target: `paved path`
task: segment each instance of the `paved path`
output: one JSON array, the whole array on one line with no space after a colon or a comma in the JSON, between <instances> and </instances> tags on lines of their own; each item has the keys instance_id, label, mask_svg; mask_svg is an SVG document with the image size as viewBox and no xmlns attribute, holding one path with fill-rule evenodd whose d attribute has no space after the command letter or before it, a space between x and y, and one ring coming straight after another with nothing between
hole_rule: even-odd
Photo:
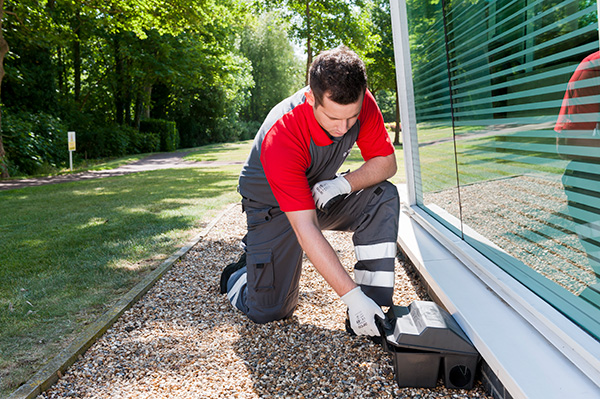
<instances>
[{"instance_id":1,"label":"paved path","mask_svg":"<svg viewBox=\"0 0 600 399\"><path fill-rule=\"evenodd\" d=\"M171 152L154 154L135 162L114 169L98 171L89 171L64 175L38 178L11 180L0 180L0 190L6 190L51 184L100 178L106 177L119 176L131 173L163 169L186 168L199 166L233 164L242 164L242 162L229 162L209 161L197 162L184 160L183 157L189 152Z\"/></svg>"}]
</instances>

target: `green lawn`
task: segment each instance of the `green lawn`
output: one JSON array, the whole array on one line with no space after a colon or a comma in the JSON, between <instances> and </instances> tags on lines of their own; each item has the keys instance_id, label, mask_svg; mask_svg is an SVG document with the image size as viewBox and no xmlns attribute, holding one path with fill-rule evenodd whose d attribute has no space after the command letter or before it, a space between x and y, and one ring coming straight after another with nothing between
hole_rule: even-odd
<instances>
[{"instance_id":1,"label":"green lawn","mask_svg":"<svg viewBox=\"0 0 600 399\"><path fill-rule=\"evenodd\" d=\"M231 162L241 162L245 161L251 149L253 141L251 139L246 141L231 143L223 143L204 146L193 150L190 154L186 155L184 159L191 161L208 161Z\"/></svg>"}]
</instances>

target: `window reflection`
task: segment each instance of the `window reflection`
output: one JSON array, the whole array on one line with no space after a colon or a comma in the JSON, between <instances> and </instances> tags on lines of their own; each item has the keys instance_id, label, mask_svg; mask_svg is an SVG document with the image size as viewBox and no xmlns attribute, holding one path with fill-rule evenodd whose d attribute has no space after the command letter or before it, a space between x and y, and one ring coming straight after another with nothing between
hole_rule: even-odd
<instances>
[{"instance_id":1,"label":"window reflection","mask_svg":"<svg viewBox=\"0 0 600 399\"><path fill-rule=\"evenodd\" d=\"M586 253L589 264L596 277L595 282L584 290L580 296L590 302L600 305L600 284L597 279L600 274L600 110L600 52L594 52L585 58L579 65L569 81L555 128L557 135L557 151L561 158L569 160L562 177L562 183L567 199L568 212L575 225L575 230L580 242Z\"/></svg>"}]
</instances>

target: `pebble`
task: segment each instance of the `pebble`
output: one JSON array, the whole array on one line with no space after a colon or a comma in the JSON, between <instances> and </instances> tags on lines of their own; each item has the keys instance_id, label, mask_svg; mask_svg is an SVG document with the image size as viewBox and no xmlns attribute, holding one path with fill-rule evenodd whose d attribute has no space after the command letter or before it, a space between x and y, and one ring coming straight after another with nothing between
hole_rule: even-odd
<instances>
[{"instance_id":1,"label":"pebble","mask_svg":"<svg viewBox=\"0 0 600 399\"><path fill-rule=\"evenodd\" d=\"M392 359L382 348L364 337L354 337L345 332L346 307L306 258L303 262L299 304L292 319L258 325L231 307L226 298L218 290L220 272L226 264L237 261L240 252L239 245L246 229L245 216L237 205L230 213L222 217L206 236L196 245L142 298L131 308L47 391L37 397L42 399L72 398L367 398L489 398L478 381L472 390L446 389L440 379L436 388L399 388L395 381ZM406 265L397 259L395 304L406 307L414 300L430 300L410 265ZM355 262L350 233L324 232L350 273Z\"/></svg>"}]
</instances>

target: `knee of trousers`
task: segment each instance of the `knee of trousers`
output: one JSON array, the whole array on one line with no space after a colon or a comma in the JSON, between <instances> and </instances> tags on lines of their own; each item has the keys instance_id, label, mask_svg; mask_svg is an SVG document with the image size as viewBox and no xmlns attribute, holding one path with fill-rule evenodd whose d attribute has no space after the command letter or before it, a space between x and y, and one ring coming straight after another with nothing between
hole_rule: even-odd
<instances>
[{"instance_id":1,"label":"knee of trousers","mask_svg":"<svg viewBox=\"0 0 600 399\"><path fill-rule=\"evenodd\" d=\"M355 245L372 244L386 242L396 242L398 233L400 206L398 191L395 185L387 181L385 181L376 186L372 192L371 197L363 212L362 219L356 230L353 239Z\"/></svg>"},{"instance_id":2,"label":"knee of trousers","mask_svg":"<svg viewBox=\"0 0 600 399\"><path fill-rule=\"evenodd\" d=\"M392 211L399 216L400 203L398 190L396 186L392 183L388 181L381 182L379 185L384 191L381 197L378 202L387 204Z\"/></svg>"},{"instance_id":3,"label":"knee of trousers","mask_svg":"<svg viewBox=\"0 0 600 399\"><path fill-rule=\"evenodd\" d=\"M289 318L292 316L296 306L286 306L286 304L279 304L274 306L268 307L260 306L262 307L256 307L250 306L248 310L247 316L253 321L258 324L262 324L270 322Z\"/></svg>"},{"instance_id":4,"label":"knee of trousers","mask_svg":"<svg viewBox=\"0 0 600 399\"><path fill-rule=\"evenodd\" d=\"M263 305L261 307L248 298L247 271L246 266L232 275L228 283L228 289L227 296L232 305L239 310L244 313L253 321L260 324L283 319L291 317L296 306L297 300L296 296L291 296L287 301L268 306Z\"/></svg>"}]
</instances>

